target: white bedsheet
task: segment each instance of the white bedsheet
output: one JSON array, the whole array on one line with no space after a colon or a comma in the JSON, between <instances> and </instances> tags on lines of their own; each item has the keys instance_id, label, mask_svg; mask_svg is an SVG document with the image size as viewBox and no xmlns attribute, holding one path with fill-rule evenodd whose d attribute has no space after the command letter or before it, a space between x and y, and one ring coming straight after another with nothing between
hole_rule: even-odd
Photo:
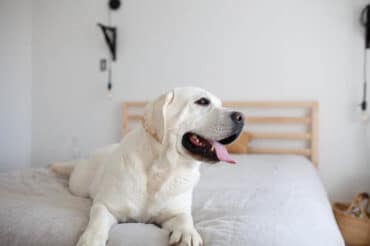
<instances>
[{"instance_id":1,"label":"white bedsheet","mask_svg":"<svg viewBox=\"0 0 370 246\"><path fill-rule=\"evenodd\" d=\"M195 192L193 208L196 224L204 239L210 245L233 245L284 246L290 245L311 246L335 246L344 245L341 235L335 222L327 196L314 167L306 158L299 156L237 155L235 157L239 164L233 165L203 166L201 181Z\"/></svg>"},{"instance_id":2,"label":"white bedsheet","mask_svg":"<svg viewBox=\"0 0 370 246\"><path fill-rule=\"evenodd\" d=\"M236 157L238 165L220 164L212 166L206 165L202 167L201 180L194 193L193 212L195 223L204 241L204 245L241 246L247 245L258 246L345 246L334 220L326 194L315 170L307 159L297 156L284 156L245 155ZM45 169L29 169L29 170L6 172L0 173L0 245L74 245L86 225L90 202L85 199L72 196L68 191L66 180L56 177ZM153 225L135 224L121 224L113 227L110 233L109 246L149 245L153 246L167 245L169 233Z\"/></svg>"}]
</instances>

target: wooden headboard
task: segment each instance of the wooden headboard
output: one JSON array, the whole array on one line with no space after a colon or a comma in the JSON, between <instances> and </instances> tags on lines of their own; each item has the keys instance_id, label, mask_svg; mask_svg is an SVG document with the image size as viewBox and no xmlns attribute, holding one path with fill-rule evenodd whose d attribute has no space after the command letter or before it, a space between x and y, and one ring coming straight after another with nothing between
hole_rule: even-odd
<instances>
[{"instance_id":1,"label":"wooden headboard","mask_svg":"<svg viewBox=\"0 0 370 246\"><path fill-rule=\"evenodd\" d=\"M246 129L248 131L250 138L248 149L248 153L259 154L288 154L303 155L310 159L316 167L318 163L318 102L313 101L227 101L223 103L225 107L235 108L245 113ZM129 131L131 122L137 122L142 120L142 110L147 102L141 101L132 101L123 103L123 113L122 124L123 135ZM282 147L288 142L299 142L304 145L300 147ZM279 141L279 146L271 147L266 143L263 147L262 143L268 141ZM264 130L252 130L253 126L262 126ZM260 142L260 145L254 146L252 142ZM249 109L249 112L244 112Z\"/></svg>"}]
</instances>

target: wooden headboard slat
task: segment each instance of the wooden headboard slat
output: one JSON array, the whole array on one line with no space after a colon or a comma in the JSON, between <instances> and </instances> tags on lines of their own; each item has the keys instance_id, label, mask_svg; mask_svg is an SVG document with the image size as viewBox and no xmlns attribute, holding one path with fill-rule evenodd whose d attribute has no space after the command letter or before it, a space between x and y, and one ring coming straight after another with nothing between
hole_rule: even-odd
<instances>
[{"instance_id":1,"label":"wooden headboard slat","mask_svg":"<svg viewBox=\"0 0 370 246\"><path fill-rule=\"evenodd\" d=\"M238 107L245 108L243 107L250 108L311 108L313 103L312 101L227 101L222 104L226 107L231 107L238 108Z\"/></svg>"},{"instance_id":2,"label":"wooden headboard slat","mask_svg":"<svg viewBox=\"0 0 370 246\"><path fill-rule=\"evenodd\" d=\"M249 138L253 140L254 139L270 139L289 140L307 140L311 139L311 134L307 133L301 133L281 132L277 132L279 133L271 132L253 132L249 131Z\"/></svg>"},{"instance_id":3,"label":"wooden headboard slat","mask_svg":"<svg viewBox=\"0 0 370 246\"><path fill-rule=\"evenodd\" d=\"M299 155L303 155L309 157L311 154L311 150L309 149L285 149L267 148L253 148L249 147L248 149L248 153L261 154L284 154Z\"/></svg>"},{"instance_id":4,"label":"wooden headboard slat","mask_svg":"<svg viewBox=\"0 0 370 246\"><path fill-rule=\"evenodd\" d=\"M246 117L246 122L249 123L269 124L310 124L311 122L311 118L309 117Z\"/></svg>"},{"instance_id":5,"label":"wooden headboard slat","mask_svg":"<svg viewBox=\"0 0 370 246\"><path fill-rule=\"evenodd\" d=\"M134 101L130 102L125 102L125 104L129 107L143 107L145 106L147 102L143 101Z\"/></svg>"},{"instance_id":6,"label":"wooden headboard slat","mask_svg":"<svg viewBox=\"0 0 370 246\"><path fill-rule=\"evenodd\" d=\"M318 102L314 101L228 101L223 103L224 106L242 109L247 109L251 108L256 110L261 109L300 109L305 111L306 115L301 117L283 116L250 116L246 115L246 122L250 125L262 125L274 127L280 125L284 125L285 128L291 125L300 125L305 126L306 131L302 132L291 131L290 133L286 128L283 132L259 131L249 131L251 141L267 140L296 141L300 141L305 142L308 148L286 149L267 147L256 147L250 146L248 149L248 153L260 154L289 154L302 155L308 157L316 167L318 164L318 109L319 107ZM145 101L133 101L123 103L123 113L122 117L123 125L123 134L126 134L129 130L129 123L140 121L144 118L142 115L136 112L129 113L131 108L138 109L142 109L146 103Z\"/></svg>"},{"instance_id":7,"label":"wooden headboard slat","mask_svg":"<svg viewBox=\"0 0 370 246\"><path fill-rule=\"evenodd\" d=\"M140 121L143 120L143 116L141 115L129 115L128 118L130 120L136 121Z\"/></svg>"}]
</instances>

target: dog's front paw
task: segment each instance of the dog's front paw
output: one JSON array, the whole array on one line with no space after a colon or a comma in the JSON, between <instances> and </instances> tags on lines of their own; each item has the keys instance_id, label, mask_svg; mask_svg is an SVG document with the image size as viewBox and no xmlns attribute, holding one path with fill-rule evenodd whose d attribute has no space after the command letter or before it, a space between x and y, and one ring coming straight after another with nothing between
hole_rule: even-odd
<instances>
[{"instance_id":1,"label":"dog's front paw","mask_svg":"<svg viewBox=\"0 0 370 246\"><path fill-rule=\"evenodd\" d=\"M106 244L106 239L102 237L97 234L93 235L95 234L85 231L81 236L76 246L105 246Z\"/></svg>"},{"instance_id":2,"label":"dog's front paw","mask_svg":"<svg viewBox=\"0 0 370 246\"><path fill-rule=\"evenodd\" d=\"M198 232L193 228L192 229L184 230L175 230L170 233L170 235L169 244L172 246L172 245L181 246L201 246L203 243L201 238Z\"/></svg>"}]
</instances>

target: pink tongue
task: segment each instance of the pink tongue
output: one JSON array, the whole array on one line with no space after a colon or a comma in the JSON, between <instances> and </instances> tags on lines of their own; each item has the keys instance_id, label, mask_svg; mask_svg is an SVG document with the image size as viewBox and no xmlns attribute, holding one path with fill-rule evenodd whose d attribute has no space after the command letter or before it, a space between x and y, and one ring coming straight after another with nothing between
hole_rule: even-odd
<instances>
[{"instance_id":1,"label":"pink tongue","mask_svg":"<svg viewBox=\"0 0 370 246\"><path fill-rule=\"evenodd\" d=\"M236 162L236 161L232 159L227 150L225 146L216 141L213 141L212 144L215 148L216 153L217 157L220 161L223 161L231 164L235 164Z\"/></svg>"}]
</instances>

